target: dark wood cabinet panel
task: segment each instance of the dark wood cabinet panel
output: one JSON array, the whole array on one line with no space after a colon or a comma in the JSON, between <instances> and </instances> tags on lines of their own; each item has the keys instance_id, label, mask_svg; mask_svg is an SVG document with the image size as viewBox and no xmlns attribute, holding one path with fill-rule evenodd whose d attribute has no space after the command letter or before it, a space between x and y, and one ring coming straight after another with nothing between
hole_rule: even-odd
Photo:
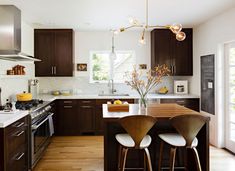
<instances>
[{"instance_id":1,"label":"dark wood cabinet panel","mask_svg":"<svg viewBox=\"0 0 235 171\"><path fill-rule=\"evenodd\" d=\"M55 120L56 128L55 135L63 136L68 135L79 135L79 116L78 109L77 104L78 106L77 100L58 100L57 102L56 121Z\"/></svg>"},{"instance_id":2,"label":"dark wood cabinet panel","mask_svg":"<svg viewBox=\"0 0 235 171\"><path fill-rule=\"evenodd\" d=\"M95 132L95 126L94 128L95 122L94 124L95 120L95 110L94 106L88 105L81 105L83 106L79 106L79 124L80 132L81 134L92 133L94 134Z\"/></svg>"},{"instance_id":3,"label":"dark wood cabinet panel","mask_svg":"<svg viewBox=\"0 0 235 171\"><path fill-rule=\"evenodd\" d=\"M55 43L54 42L54 34L52 30L35 30L34 33L34 53L35 57L41 59L42 61L35 63L35 72L36 76L52 76L53 74L53 69L52 67L54 62L53 59L54 55L54 51L53 51Z\"/></svg>"},{"instance_id":4,"label":"dark wood cabinet panel","mask_svg":"<svg viewBox=\"0 0 235 171\"><path fill-rule=\"evenodd\" d=\"M160 103L176 103L178 104L186 107L196 111L199 112L200 106L199 107L200 103L200 99L198 98L188 98L186 99L160 99Z\"/></svg>"},{"instance_id":5,"label":"dark wood cabinet panel","mask_svg":"<svg viewBox=\"0 0 235 171\"><path fill-rule=\"evenodd\" d=\"M171 32L167 31L164 29L156 29L151 32L151 56L152 54L151 61L151 66L153 70L157 65L161 65L166 64L170 69L172 66L172 48L171 36L173 36Z\"/></svg>"},{"instance_id":6,"label":"dark wood cabinet panel","mask_svg":"<svg viewBox=\"0 0 235 171\"><path fill-rule=\"evenodd\" d=\"M188 76L193 75L192 47L192 43L193 33L191 28L187 28L189 29L183 29L183 30L186 34L186 39L183 41L177 41L174 34L169 30L167 29L156 29L151 32L151 64L152 70L155 66L159 65L166 64L169 68L171 71L171 75L180 76Z\"/></svg>"},{"instance_id":7,"label":"dark wood cabinet panel","mask_svg":"<svg viewBox=\"0 0 235 171\"><path fill-rule=\"evenodd\" d=\"M35 29L34 32L34 45L35 57L40 59L43 61L39 62L35 62L35 75L39 77L48 76L73 76L73 30L71 29Z\"/></svg>"},{"instance_id":8,"label":"dark wood cabinet panel","mask_svg":"<svg viewBox=\"0 0 235 171\"><path fill-rule=\"evenodd\" d=\"M29 117L27 116L17 121L5 128L0 129L0 134L1 138L0 145L0 153L1 151L0 160L0 171L28 171L29 165L29 143L28 145L29 137Z\"/></svg>"},{"instance_id":9,"label":"dark wood cabinet panel","mask_svg":"<svg viewBox=\"0 0 235 171\"><path fill-rule=\"evenodd\" d=\"M183 41L178 41L175 39L173 39L173 54L172 52L174 71L174 75L183 75L181 76L193 75L193 63L192 58L193 54L192 53L192 40L193 34L192 29L183 29L183 30L186 34L187 35L185 40Z\"/></svg>"},{"instance_id":10,"label":"dark wood cabinet panel","mask_svg":"<svg viewBox=\"0 0 235 171\"><path fill-rule=\"evenodd\" d=\"M55 31L55 66L54 71L56 76L72 76L73 74L73 58L72 60L73 53L72 48L73 44L72 31L71 31L57 30L59 31Z\"/></svg>"}]
</instances>

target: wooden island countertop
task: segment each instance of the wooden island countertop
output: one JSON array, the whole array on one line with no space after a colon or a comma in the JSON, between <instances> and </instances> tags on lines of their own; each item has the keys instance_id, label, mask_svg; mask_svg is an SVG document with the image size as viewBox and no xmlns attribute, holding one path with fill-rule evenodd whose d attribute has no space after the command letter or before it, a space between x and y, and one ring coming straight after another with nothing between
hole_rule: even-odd
<instances>
[{"instance_id":1,"label":"wooden island countertop","mask_svg":"<svg viewBox=\"0 0 235 171\"><path fill-rule=\"evenodd\" d=\"M147 109L147 114L145 115L149 115L155 117L159 119L168 119L175 116L186 114L196 114L205 116L205 115L180 105L176 104L150 104ZM111 119L115 119L131 115L135 115L139 114L139 105L137 104L129 104L129 112L109 112L107 106L107 104L103 104L103 119L107 120ZM208 116L208 120L210 119Z\"/></svg>"},{"instance_id":2,"label":"wooden island countertop","mask_svg":"<svg viewBox=\"0 0 235 171\"><path fill-rule=\"evenodd\" d=\"M160 141L157 134L164 132L171 132L176 130L170 125L169 119L172 117L184 114L196 114L205 116L205 115L195 111L179 105L175 104L150 104L147 109L147 115L149 115L157 118L157 121L155 125L148 134L152 137L152 143L150 147L150 152L152 161L153 169L155 171L157 170L158 154ZM118 119L122 117L131 115L135 115L139 114L139 104L129 104L129 112L108 112L107 104L103 104L103 108L104 132L104 170L106 171L117 170L117 160L118 143L116 142L115 135L121 132L125 132L122 127L118 123ZM206 116L209 119L200 131L197 136L199 142L197 147L202 167L202 171L209 171L209 123L210 117ZM193 155L190 150L186 150L186 164L183 158L179 157L178 162L178 166L186 165L190 171L196 171L195 162ZM139 154L134 153L128 154L131 156L127 160L127 167L141 167L143 162ZM165 150L166 156L170 152L165 149ZM169 161L165 161L167 167Z\"/></svg>"}]
</instances>

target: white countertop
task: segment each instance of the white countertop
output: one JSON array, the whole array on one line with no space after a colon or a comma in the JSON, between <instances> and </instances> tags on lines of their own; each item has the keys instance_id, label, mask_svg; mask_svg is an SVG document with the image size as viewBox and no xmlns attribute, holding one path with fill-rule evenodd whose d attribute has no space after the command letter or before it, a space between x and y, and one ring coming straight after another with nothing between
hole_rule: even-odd
<instances>
[{"instance_id":1,"label":"white countertop","mask_svg":"<svg viewBox=\"0 0 235 171\"><path fill-rule=\"evenodd\" d=\"M126 96L100 96L96 94L81 94L65 96L61 95L57 96L45 94L43 94L36 97L39 99L41 99L45 101L52 101L58 99L139 99L139 97L137 94ZM148 97L148 99L176 99L193 98L201 98L197 95L187 94L183 95L173 94L163 94L165 95L157 94L149 94Z\"/></svg>"},{"instance_id":2,"label":"white countertop","mask_svg":"<svg viewBox=\"0 0 235 171\"><path fill-rule=\"evenodd\" d=\"M0 128L4 128L18 120L24 117L30 113L27 111L19 111L13 114L0 114Z\"/></svg>"},{"instance_id":3,"label":"white countertop","mask_svg":"<svg viewBox=\"0 0 235 171\"><path fill-rule=\"evenodd\" d=\"M63 95L58 96L48 95L40 95L36 98L46 101L53 101L57 99L139 99L139 97L137 94L133 95L125 96L99 96L96 94L77 94L79 95L61 96ZM27 111L20 111L14 114L0 114L0 128L4 128L18 120L29 114L29 112ZM163 95L157 94L149 94L148 97L148 99L171 99L176 99L199 98L199 96L190 94L183 95L173 94L167 94Z\"/></svg>"}]
</instances>

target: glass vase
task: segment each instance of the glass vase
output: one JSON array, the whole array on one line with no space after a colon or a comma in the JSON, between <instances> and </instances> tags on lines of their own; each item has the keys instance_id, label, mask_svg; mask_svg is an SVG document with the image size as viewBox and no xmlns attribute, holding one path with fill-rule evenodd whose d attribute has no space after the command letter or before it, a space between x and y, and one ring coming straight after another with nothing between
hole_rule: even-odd
<instances>
[{"instance_id":1,"label":"glass vase","mask_svg":"<svg viewBox=\"0 0 235 171\"><path fill-rule=\"evenodd\" d=\"M139 100L139 114L147 114L147 97L145 96L141 96Z\"/></svg>"}]
</instances>

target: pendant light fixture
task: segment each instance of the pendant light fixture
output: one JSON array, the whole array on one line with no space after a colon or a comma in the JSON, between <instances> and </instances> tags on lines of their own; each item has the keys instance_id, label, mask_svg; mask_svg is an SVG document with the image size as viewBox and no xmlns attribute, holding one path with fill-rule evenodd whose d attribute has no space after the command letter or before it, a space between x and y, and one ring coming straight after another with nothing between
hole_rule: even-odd
<instances>
[{"instance_id":1,"label":"pendant light fixture","mask_svg":"<svg viewBox=\"0 0 235 171\"><path fill-rule=\"evenodd\" d=\"M112 35L112 39L111 43L112 45L111 52L109 56L110 66L109 72L110 76L109 74L110 79L113 79L114 75L113 66L114 68L114 61L116 60L117 56L115 52L114 38L115 36L114 30L111 30Z\"/></svg>"},{"instance_id":2,"label":"pendant light fixture","mask_svg":"<svg viewBox=\"0 0 235 171\"><path fill-rule=\"evenodd\" d=\"M112 47L110 55L110 58L114 60L115 60L117 56L116 55L115 51L114 40L115 32L112 30L111 29L112 35L112 43L111 41Z\"/></svg>"},{"instance_id":3,"label":"pendant light fixture","mask_svg":"<svg viewBox=\"0 0 235 171\"><path fill-rule=\"evenodd\" d=\"M146 16L146 20L144 24L141 24L138 20L133 18L129 18L129 20L130 26L120 28L120 29L114 31L115 34L118 34L119 32L123 32L131 28L141 28L143 29L140 40L138 41L142 44L145 44L145 32L150 29L155 29L162 28L171 30L176 36L176 38L178 41L182 41L186 38L186 34L180 30L182 30L182 25L180 24L164 25L166 26L156 25L149 25L148 20L148 0L146 0Z\"/></svg>"}]
</instances>

